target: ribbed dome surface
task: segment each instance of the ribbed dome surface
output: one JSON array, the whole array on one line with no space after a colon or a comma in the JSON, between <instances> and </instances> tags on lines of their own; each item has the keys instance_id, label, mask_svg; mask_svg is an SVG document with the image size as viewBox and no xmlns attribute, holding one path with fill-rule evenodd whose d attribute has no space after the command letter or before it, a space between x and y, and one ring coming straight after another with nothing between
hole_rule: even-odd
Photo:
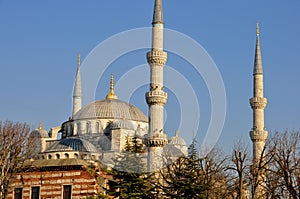
<instances>
[{"instance_id":1,"label":"ribbed dome surface","mask_svg":"<svg viewBox=\"0 0 300 199\"><path fill-rule=\"evenodd\" d=\"M136 107L126 102L125 102L118 100L98 100L84 107L80 110L74 115L73 119L90 119L94 118L109 119L119 119L130 120L147 122L147 118L142 111L141 111Z\"/></svg>"},{"instance_id":2,"label":"ribbed dome surface","mask_svg":"<svg viewBox=\"0 0 300 199\"><path fill-rule=\"evenodd\" d=\"M45 152L49 152L66 151L70 151L89 152L99 152L97 148L92 144L86 140L80 138L70 137L71 138L66 138L59 141L50 146Z\"/></svg>"}]
</instances>

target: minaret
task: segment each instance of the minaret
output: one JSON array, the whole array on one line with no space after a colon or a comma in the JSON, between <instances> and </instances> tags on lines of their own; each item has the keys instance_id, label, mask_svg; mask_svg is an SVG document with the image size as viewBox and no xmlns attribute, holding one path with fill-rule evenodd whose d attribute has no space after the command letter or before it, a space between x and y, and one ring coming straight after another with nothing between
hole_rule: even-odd
<instances>
[{"instance_id":1,"label":"minaret","mask_svg":"<svg viewBox=\"0 0 300 199\"><path fill-rule=\"evenodd\" d=\"M73 96L73 112L72 116L73 116L81 109L82 105L82 94L81 83L80 66L80 54L78 54L78 62L76 78L74 87Z\"/></svg>"},{"instance_id":2,"label":"minaret","mask_svg":"<svg viewBox=\"0 0 300 199\"><path fill-rule=\"evenodd\" d=\"M265 129L264 124L264 110L267 104L267 100L264 96L263 81L263 76L262 61L260 47L259 29L259 25L257 23L256 28L256 46L255 57L253 77L254 77L254 83L253 87L254 91L253 98L250 99L250 104L253 111L253 127L250 132L250 136L253 143L253 161L254 167L260 159L263 161L263 154L266 141L267 137L268 137L268 133ZM259 186L257 192L260 195L264 193L263 186ZM262 180L265 178L261 175L260 178Z\"/></svg>"},{"instance_id":3,"label":"minaret","mask_svg":"<svg viewBox=\"0 0 300 199\"><path fill-rule=\"evenodd\" d=\"M164 106L167 101L167 94L164 90L163 82L164 80L163 76L164 66L167 60L167 53L163 51L163 35L164 27L162 5L162 0L155 0L154 11L152 26L152 47L151 51L147 53L147 60L149 64L150 68L150 91L146 93L145 97L149 108L148 114L149 118L148 137L146 140L146 144L148 148L148 157L147 161L148 171L153 171L157 169L161 166L159 150L168 143L167 135L164 132Z\"/></svg>"}]
</instances>

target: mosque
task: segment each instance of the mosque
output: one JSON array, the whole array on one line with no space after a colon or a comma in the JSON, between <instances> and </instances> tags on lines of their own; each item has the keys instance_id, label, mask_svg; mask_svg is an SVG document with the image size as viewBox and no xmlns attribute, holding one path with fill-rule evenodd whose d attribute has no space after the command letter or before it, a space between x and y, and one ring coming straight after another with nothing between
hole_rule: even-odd
<instances>
[{"instance_id":1,"label":"mosque","mask_svg":"<svg viewBox=\"0 0 300 199\"><path fill-rule=\"evenodd\" d=\"M58 127L51 128L49 132L42 128L42 124L32 132L30 138L35 140L35 151L32 155L31 160L27 161L27 170L17 174L12 181L8 194L8 198L81 198L89 194L96 194L98 190L95 186L100 183L84 169L91 163L100 162L107 167L114 167L113 159L116 155L124 150L126 140L136 136L146 151L142 156L150 172L155 171L163 166L162 156L166 154L177 157L187 154L187 143L177 134L169 139L164 132L164 106L167 102L168 95L164 90L164 67L168 56L163 47L163 34L164 26L162 4L162 0L155 0L152 27L152 48L146 55L150 70L149 91L144 95L149 108L148 117L139 109L133 105L119 99L114 90L114 75L110 76L110 90L105 99L95 101L82 108L82 95L80 65L80 55L78 55L78 63L73 95L73 111L72 116ZM267 102L263 95L263 78L259 39L259 29L257 26L257 37L254 73L254 97L249 100L253 111L253 128L250 133L253 143L254 159L258 159L262 152L263 147L267 137L267 132L264 128L264 109Z\"/></svg>"},{"instance_id":2,"label":"mosque","mask_svg":"<svg viewBox=\"0 0 300 199\"><path fill-rule=\"evenodd\" d=\"M78 55L78 63L73 95L73 112L71 117L58 128L51 130L49 134L41 126L32 133L32 136L38 137L42 147L38 147L34 158L41 159L58 159L79 158L87 160L97 160L109 166L113 166L112 160L116 154L124 149L126 139L131 139L136 136L144 146L146 153L148 169L153 171L162 166L159 161L152 159L156 156L161 156L164 147L171 144L178 155L187 154L187 146L183 138L179 137L177 132L175 137L168 139L164 131L163 123L164 119L164 106L167 101L167 94L163 89L164 78L163 75L164 66L167 60L167 53L163 51L163 30L164 26L161 1L155 1L153 20L153 33L152 50L147 53L147 60L150 66L150 91L146 93L146 100L149 107L149 115L148 117L139 109L133 105L119 99L114 91L114 77L112 73L110 83L110 90L105 99L95 101L83 107L82 106L82 92L80 68L80 55ZM57 140L57 133L61 134L61 139ZM167 149L172 151L172 147L168 146Z\"/></svg>"}]
</instances>

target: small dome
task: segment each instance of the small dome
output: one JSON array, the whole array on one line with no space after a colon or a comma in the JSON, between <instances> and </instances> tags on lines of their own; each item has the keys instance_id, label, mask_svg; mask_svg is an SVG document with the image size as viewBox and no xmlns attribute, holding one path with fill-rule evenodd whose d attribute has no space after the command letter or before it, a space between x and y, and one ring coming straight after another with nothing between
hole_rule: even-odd
<instances>
[{"instance_id":1,"label":"small dome","mask_svg":"<svg viewBox=\"0 0 300 199\"><path fill-rule=\"evenodd\" d=\"M42 124L40 121L39 127L31 132L31 136L42 138L49 138L49 133L45 130L42 128Z\"/></svg>"},{"instance_id":2,"label":"small dome","mask_svg":"<svg viewBox=\"0 0 300 199\"><path fill-rule=\"evenodd\" d=\"M49 135L47 131L45 130L39 130L37 129L33 131L32 130L31 135L34 136L41 138L49 138Z\"/></svg>"},{"instance_id":3,"label":"small dome","mask_svg":"<svg viewBox=\"0 0 300 199\"><path fill-rule=\"evenodd\" d=\"M130 121L126 120L117 120L119 121L115 121L111 123L109 127L113 130L114 129L123 129L134 130L134 126Z\"/></svg>"},{"instance_id":4,"label":"small dome","mask_svg":"<svg viewBox=\"0 0 300 199\"><path fill-rule=\"evenodd\" d=\"M173 144L170 144L166 145L163 149L163 156L167 158L178 158L185 155L183 151L182 151L178 148L173 145Z\"/></svg>"},{"instance_id":5,"label":"small dome","mask_svg":"<svg viewBox=\"0 0 300 199\"><path fill-rule=\"evenodd\" d=\"M137 121L148 122L148 120L144 113L136 107L126 102L119 100L115 99L113 100L107 99L105 100L99 100L89 104L88 105L84 107L75 114L73 118L74 120L79 119L95 119L93 118L102 119L117 119L130 120Z\"/></svg>"},{"instance_id":6,"label":"small dome","mask_svg":"<svg viewBox=\"0 0 300 199\"><path fill-rule=\"evenodd\" d=\"M95 152L95 153L99 152L97 148L92 144L86 140L80 138L70 137L68 138L66 138L59 141L50 146L45 152L49 152L66 151L71 151L88 152Z\"/></svg>"},{"instance_id":7,"label":"small dome","mask_svg":"<svg viewBox=\"0 0 300 199\"><path fill-rule=\"evenodd\" d=\"M175 136L171 137L169 141L169 144L172 144L176 146L185 146L187 145L184 139L178 135L178 131L176 131Z\"/></svg>"},{"instance_id":8,"label":"small dome","mask_svg":"<svg viewBox=\"0 0 300 199\"><path fill-rule=\"evenodd\" d=\"M173 148L178 148L183 154L187 155L188 151L188 148L186 143L184 139L183 138L178 136L178 132L177 130L175 136L170 138L168 146L169 145L175 147Z\"/></svg>"}]
</instances>

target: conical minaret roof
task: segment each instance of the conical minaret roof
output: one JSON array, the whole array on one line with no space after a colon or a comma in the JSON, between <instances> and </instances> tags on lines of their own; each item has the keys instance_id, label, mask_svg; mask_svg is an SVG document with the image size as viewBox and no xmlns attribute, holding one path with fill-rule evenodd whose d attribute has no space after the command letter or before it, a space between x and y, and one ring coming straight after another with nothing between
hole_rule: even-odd
<instances>
[{"instance_id":1,"label":"conical minaret roof","mask_svg":"<svg viewBox=\"0 0 300 199\"><path fill-rule=\"evenodd\" d=\"M77 57L78 62L77 71L75 83L74 88L73 97L80 97L82 96L81 81L80 66L80 54L78 54L78 59Z\"/></svg>"},{"instance_id":2,"label":"conical minaret roof","mask_svg":"<svg viewBox=\"0 0 300 199\"><path fill-rule=\"evenodd\" d=\"M256 27L256 46L255 55L254 70L254 74L261 74L263 73L262 64L262 60L260 46L260 38L259 25L257 22Z\"/></svg>"},{"instance_id":3,"label":"conical minaret roof","mask_svg":"<svg viewBox=\"0 0 300 199\"><path fill-rule=\"evenodd\" d=\"M73 96L73 115L72 113L73 117L77 111L78 112L81 109L82 105L82 92L81 83L80 66L80 54L78 54L78 60L77 58L78 63L77 70L76 78L74 87Z\"/></svg>"},{"instance_id":4,"label":"conical minaret roof","mask_svg":"<svg viewBox=\"0 0 300 199\"><path fill-rule=\"evenodd\" d=\"M162 0L155 0L154 9L153 19L152 23L155 24L160 23L164 23L163 20L163 13L162 4Z\"/></svg>"}]
</instances>

